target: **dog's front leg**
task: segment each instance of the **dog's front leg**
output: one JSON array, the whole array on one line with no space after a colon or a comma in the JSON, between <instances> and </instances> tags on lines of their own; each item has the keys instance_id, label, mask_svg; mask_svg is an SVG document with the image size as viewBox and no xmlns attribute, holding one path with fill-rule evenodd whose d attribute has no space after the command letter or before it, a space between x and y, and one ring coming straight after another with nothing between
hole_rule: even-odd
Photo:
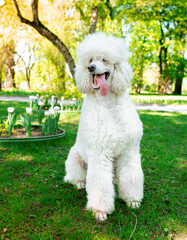
<instances>
[{"instance_id":1,"label":"dog's front leg","mask_svg":"<svg viewBox=\"0 0 187 240\"><path fill-rule=\"evenodd\" d=\"M71 149L67 159L65 163L66 175L64 178L65 183L66 182L69 182L76 185L78 188L79 189L85 188L86 174L86 169L84 165L84 163L78 151L78 149L76 145L74 145Z\"/></svg>"},{"instance_id":2,"label":"dog's front leg","mask_svg":"<svg viewBox=\"0 0 187 240\"><path fill-rule=\"evenodd\" d=\"M138 208L140 205L141 201L143 197L143 189L144 177L143 172L141 166L141 161L140 157L139 150L136 151L134 147L133 152L130 148L122 157L118 159L117 167L118 183L119 197L126 201L128 206L134 208Z\"/></svg>"},{"instance_id":3,"label":"dog's front leg","mask_svg":"<svg viewBox=\"0 0 187 240\"><path fill-rule=\"evenodd\" d=\"M107 216L107 214L111 214L114 210L114 197L115 195L113 183L113 174L112 172L113 168L112 161L106 158L107 157L97 156L96 156L89 157L88 162L87 178L86 183L87 198L88 198L87 208L88 210L92 210L96 217L97 221L102 221L106 220Z\"/></svg>"}]
</instances>

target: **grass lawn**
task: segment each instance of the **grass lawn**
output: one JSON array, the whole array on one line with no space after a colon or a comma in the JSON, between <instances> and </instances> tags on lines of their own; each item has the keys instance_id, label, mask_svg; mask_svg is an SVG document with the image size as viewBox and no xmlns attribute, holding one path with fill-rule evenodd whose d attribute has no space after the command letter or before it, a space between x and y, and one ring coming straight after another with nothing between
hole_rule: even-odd
<instances>
[{"instance_id":1,"label":"grass lawn","mask_svg":"<svg viewBox=\"0 0 187 240\"><path fill-rule=\"evenodd\" d=\"M10 90L1 90L0 92L0 96L16 96L29 97L31 95L35 95L39 92L38 91L30 90L25 90L14 89Z\"/></svg>"},{"instance_id":2,"label":"grass lawn","mask_svg":"<svg viewBox=\"0 0 187 240\"><path fill-rule=\"evenodd\" d=\"M130 92L131 97L133 101L133 102L137 103L150 104L178 104L176 105L183 104L187 104L187 95L163 95L144 93L140 94L136 94L132 92ZM16 90L4 90L0 91L0 96L17 96L28 97L31 95L35 95L37 94L46 96L45 95L49 93L47 91L43 91L21 90L14 89ZM52 95L52 93L49 94Z\"/></svg>"},{"instance_id":3,"label":"grass lawn","mask_svg":"<svg viewBox=\"0 0 187 240\"><path fill-rule=\"evenodd\" d=\"M133 102L137 103L148 104L174 104L178 105L183 104L187 104L187 96L185 95L167 95L149 94L136 94L132 93L130 94L133 101Z\"/></svg>"},{"instance_id":4,"label":"grass lawn","mask_svg":"<svg viewBox=\"0 0 187 240\"><path fill-rule=\"evenodd\" d=\"M145 183L144 198L140 209L136 210L131 209L121 200L116 197L115 204L115 212L109 216L106 222L101 223L97 223L91 213L85 210L86 202L86 194L85 190L79 190L74 186L63 182L63 178L65 174L64 165L68 152L75 141L79 117L79 113L67 113L62 116L60 122L60 126L66 130L66 136L60 140L52 141L41 143L0 144L0 233L1 239L31 239L35 240L62 239L103 239L120 239L125 240L130 238L139 240L146 239L185 239L186 234L185 229L185 195L184 190L185 176L185 159L186 147L185 142L187 115L172 113L162 113L143 111L139 112L144 125L144 134L141 145L142 160L142 164L145 176ZM12 106L12 103L0 102L0 118L5 120L7 107ZM29 104L14 102L14 106L20 107L20 111Z\"/></svg>"}]
</instances>

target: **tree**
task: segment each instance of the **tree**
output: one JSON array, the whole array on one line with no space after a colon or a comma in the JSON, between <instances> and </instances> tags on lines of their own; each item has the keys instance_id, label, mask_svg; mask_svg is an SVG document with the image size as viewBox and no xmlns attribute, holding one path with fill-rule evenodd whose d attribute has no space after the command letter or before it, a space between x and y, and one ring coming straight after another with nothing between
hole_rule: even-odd
<instances>
[{"instance_id":1,"label":"tree","mask_svg":"<svg viewBox=\"0 0 187 240\"><path fill-rule=\"evenodd\" d=\"M42 23L39 18L38 13L39 12L38 7L38 0L32 0L31 3L32 15L33 19L32 21L24 17L21 13L17 0L14 0L14 2L17 12L18 17L20 18L21 22L26 24L32 27L37 30L40 34L46 38L56 46L60 51L64 57L65 60L69 66L70 71L72 75L72 77L74 77L75 69L75 63L71 54L66 45L61 41L57 35L56 35L45 26ZM100 19L104 20L107 16L107 11L111 12L110 13L110 16L112 16L112 8L110 4L109 0L106 1L106 3L100 0L96 5L94 1L90 1L88 5L88 3L81 2L77 3L75 0L75 4L77 8L78 8L82 17L84 18L84 11L82 11L82 7L84 6L88 6L89 11L91 12L90 23L90 28L89 32L91 33L95 32L97 24L98 16L100 16ZM91 9L89 9L90 7L91 5ZM86 18L87 20L87 15Z\"/></svg>"},{"instance_id":2,"label":"tree","mask_svg":"<svg viewBox=\"0 0 187 240\"><path fill-rule=\"evenodd\" d=\"M15 78L15 69L14 69L16 64L14 58L16 53L15 48L15 43L12 41L11 41L4 45L2 50L3 52L2 66L2 68L5 63L6 68L5 72L6 78L6 88L15 88L16 86L14 76Z\"/></svg>"},{"instance_id":3,"label":"tree","mask_svg":"<svg viewBox=\"0 0 187 240\"><path fill-rule=\"evenodd\" d=\"M182 83L184 76L185 72L184 72L186 64L186 60L184 58L184 54L183 56L182 54L181 59L179 59L176 70L175 81L175 88L173 94L181 95L182 91Z\"/></svg>"},{"instance_id":4,"label":"tree","mask_svg":"<svg viewBox=\"0 0 187 240\"><path fill-rule=\"evenodd\" d=\"M81 32L84 34L93 33L97 30L99 30L103 31L107 24L107 20L110 19L110 25L114 18L116 9L113 2L113 4L112 5L110 0L103 1L101 0L97 0L99 1L92 0L84 1L74 0L74 3L76 8L79 12L80 14L80 18L83 23L84 24Z\"/></svg>"},{"instance_id":5,"label":"tree","mask_svg":"<svg viewBox=\"0 0 187 240\"><path fill-rule=\"evenodd\" d=\"M15 74L14 67L15 69L15 64L14 57L16 52L15 49L16 45L15 40L17 36L16 26L19 26L19 22L17 22L13 15L14 14L8 14L11 8L10 5L4 3L4 4L0 6L0 13L1 17L0 22L1 20L0 29L0 79L0 89L1 91L3 76L5 76L6 80L6 86L9 88L15 87L15 80L14 78Z\"/></svg>"},{"instance_id":6,"label":"tree","mask_svg":"<svg viewBox=\"0 0 187 240\"><path fill-rule=\"evenodd\" d=\"M166 41L166 37L164 33L163 27L161 21L160 23L160 32L161 32L159 41L160 45L159 50L159 61L160 75L158 85L158 93L160 94L164 93L168 93L170 89L169 85L171 82L169 71L168 62L168 45Z\"/></svg>"},{"instance_id":7,"label":"tree","mask_svg":"<svg viewBox=\"0 0 187 240\"><path fill-rule=\"evenodd\" d=\"M51 31L45 26L43 25L39 19L38 12L38 0L33 0L31 1L32 15L33 19L31 22L30 20L23 17L19 8L18 4L16 0L14 0L14 2L17 12L18 17L20 18L21 22L26 24L32 27L37 30L40 34L46 38L55 46L59 49L68 65L73 78L74 78L75 68L75 63L73 59L71 54L65 44Z\"/></svg>"},{"instance_id":8,"label":"tree","mask_svg":"<svg viewBox=\"0 0 187 240\"><path fill-rule=\"evenodd\" d=\"M160 45L158 48L158 59L160 71L159 88L159 93L167 92L168 88L172 84L171 71L170 73L171 68L170 66L172 61L171 56L171 52L173 44L177 39L178 43L183 41L183 35L181 34L184 30L186 25L186 16L187 9L183 6L184 3L178 0L163 0L162 2L158 0L148 1L150 0L131 0L126 1L118 0L118 6L120 6L119 15L125 17L126 23L130 23L135 22L142 21L146 24L148 22L156 21L158 26L160 26L160 31L158 34L158 38L155 39L155 46L158 41ZM180 89L182 85L181 78L184 76L183 61L181 57L175 59L181 59L181 64L180 69L181 73L179 79L176 75L173 79L178 79L176 82L180 82ZM182 49L179 49L178 54L181 55L180 53ZM177 71L172 71L174 72L177 74Z\"/></svg>"},{"instance_id":9,"label":"tree","mask_svg":"<svg viewBox=\"0 0 187 240\"><path fill-rule=\"evenodd\" d=\"M56 92L56 94L59 93L64 94L66 90L66 86L69 82L68 83L67 78L70 82L70 78L72 80L66 73L65 68L65 63L63 59L62 55L60 55L57 49L53 46L51 47L50 43L45 40L45 48L38 45L37 48L36 62L34 68L33 82L36 82L35 78L36 80L37 78L37 84L39 81L42 87L42 85L46 85L50 90Z\"/></svg>"},{"instance_id":10,"label":"tree","mask_svg":"<svg viewBox=\"0 0 187 240\"><path fill-rule=\"evenodd\" d=\"M0 56L1 54L0 63L0 92L2 89L2 84L3 70L5 62L6 56L6 54L4 50L4 49L3 45L0 49Z\"/></svg>"},{"instance_id":11,"label":"tree","mask_svg":"<svg viewBox=\"0 0 187 240\"><path fill-rule=\"evenodd\" d=\"M33 59L32 59L34 56L34 50L33 48L31 52L31 46L29 44L25 44L27 45L23 48L25 49L26 47L27 59L24 59L23 54L25 53L23 52L19 54L18 52L16 53L18 56L18 60L19 62L20 58L23 63L25 68L25 72L27 84L27 88L30 89L31 87L30 83L31 75L31 71L33 68L35 63Z\"/></svg>"},{"instance_id":12,"label":"tree","mask_svg":"<svg viewBox=\"0 0 187 240\"><path fill-rule=\"evenodd\" d=\"M181 95L182 91L182 85L183 79L185 75L185 67L187 64L187 60L186 60L184 55L185 53L185 36L184 32L180 34L184 35L183 36L183 39L181 36L182 41L176 41L173 53L173 58L174 60L172 64L172 69L175 69L174 73L175 87L173 94L177 94Z\"/></svg>"},{"instance_id":13,"label":"tree","mask_svg":"<svg viewBox=\"0 0 187 240\"><path fill-rule=\"evenodd\" d=\"M142 21L138 21L138 22L134 24L132 29L131 32L131 39L129 48L130 48L131 53L130 58L130 62L132 66L133 70L133 78L132 85L133 89L135 89L137 93L141 93L141 91L144 85L144 78L143 80L144 71L149 67L155 62L157 52L154 49L154 40L156 36L157 28L154 22L147 22L146 24Z\"/></svg>"}]
</instances>

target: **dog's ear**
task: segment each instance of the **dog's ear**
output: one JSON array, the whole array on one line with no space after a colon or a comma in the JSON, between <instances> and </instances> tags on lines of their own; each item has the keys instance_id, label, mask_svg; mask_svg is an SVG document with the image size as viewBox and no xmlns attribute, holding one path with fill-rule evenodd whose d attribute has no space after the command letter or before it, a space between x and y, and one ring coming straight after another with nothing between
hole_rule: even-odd
<instances>
[{"instance_id":1,"label":"dog's ear","mask_svg":"<svg viewBox=\"0 0 187 240\"><path fill-rule=\"evenodd\" d=\"M125 61L121 63L116 63L114 67L114 72L113 77L111 83L111 90L117 95L119 95L126 91L130 84L132 77L132 70L128 62L126 61Z\"/></svg>"},{"instance_id":2,"label":"dog's ear","mask_svg":"<svg viewBox=\"0 0 187 240\"><path fill-rule=\"evenodd\" d=\"M93 92L92 81L90 81L90 79L87 69L85 70L83 66L78 64L76 68L75 75L76 83L77 87L81 93L89 93Z\"/></svg>"}]
</instances>

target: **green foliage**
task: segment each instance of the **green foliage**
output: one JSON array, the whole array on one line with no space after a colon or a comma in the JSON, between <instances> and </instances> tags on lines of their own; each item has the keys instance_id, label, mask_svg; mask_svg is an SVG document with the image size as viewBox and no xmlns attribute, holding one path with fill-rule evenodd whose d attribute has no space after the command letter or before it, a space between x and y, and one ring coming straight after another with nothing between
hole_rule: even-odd
<instances>
[{"instance_id":1,"label":"green foliage","mask_svg":"<svg viewBox=\"0 0 187 240\"><path fill-rule=\"evenodd\" d=\"M37 110L39 107L38 102L38 98L35 96L31 96L33 95L29 96L30 100L30 108L33 110Z\"/></svg>"},{"instance_id":2,"label":"green foliage","mask_svg":"<svg viewBox=\"0 0 187 240\"><path fill-rule=\"evenodd\" d=\"M38 116L39 127L40 126L41 128L43 117L44 119L44 110L40 108L37 112Z\"/></svg>"},{"instance_id":3,"label":"green foliage","mask_svg":"<svg viewBox=\"0 0 187 240\"><path fill-rule=\"evenodd\" d=\"M51 134L53 135L57 133L58 129L58 123L60 115L60 113L56 111L54 114L48 113L51 115L47 116L47 117L42 127L42 131L44 136L47 135L51 135Z\"/></svg>"},{"instance_id":4,"label":"green foliage","mask_svg":"<svg viewBox=\"0 0 187 240\"><path fill-rule=\"evenodd\" d=\"M26 116L20 115L20 120L18 120L18 123L22 125L24 128L25 126L26 131L26 135L27 137L31 137L32 120L32 115L27 113L26 112Z\"/></svg>"},{"instance_id":5,"label":"green foliage","mask_svg":"<svg viewBox=\"0 0 187 240\"><path fill-rule=\"evenodd\" d=\"M34 86L38 89L47 89L50 94L50 95L54 93L58 96L64 96L67 98L71 96L72 95L77 96L75 95L80 95L74 85L74 81L69 75L67 72L67 69L63 58L59 53L57 49L49 43L45 41L45 48L44 48L39 45L38 47L37 56L37 60L35 63L33 70L34 73L31 76L31 80ZM70 91L73 90L72 92Z\"/></svg>"},{"instance_id":6,"label":"green foliage","mask_svg":"<svg viewBox=\"0 0 187 240\"><path fill-rule=\"evenodd\" d=\"M14 127L17 120L17 114L15 113L11 114L13 113L8 113L8 131L10 138L11 136L13 127Z\"/></svg>"},{"instance_id":7,"label":"green foliage","mask_svg":"<svg viewBox=\"0 0 187 240\"><path fill-rule=\"evenodd\" d=\"M86 1L72 0L74 1L49 1L47 5L41 1L39 5L39 14L41 22L55 33L65 44L76 63L76 49L79 43L89 32L93 9L98 8L98 14L96 31L103 31L109 34L111 33L118 37L130 39L130 61L134 71L133 86L133 90L140 92L145 89L158 90L159 80L165 87L170 86L165 91L171 92L171 86L179 82L182 84L186 74L185 70L186 60L184 56L186 44L185 31L187 17L185 3L178 0L154 0L150 1L146 0L138 0L96 1L92 0ZM16 44L19 50L20 38L32 44L35 50L31 55L36 55L34 68L32 69L31 80L31 84L34 89L43 90L51 94L55 93L58 96L64 95L66 99L75 97L81 99L82 96L74 86L74 80L69 76L70 74L66 64L66 60L58 50L47 40L42 37L25 24L21 24L10 1L8 0L4 6L0 8L2 16L2 25L1 29L4 34L1 37L0 50L2 57L0 61L0 82L5 79L6 59L11 50L7 48L9 43ZM31 6L23 2L18 1L21 12L24 16L32 21L30 14ZM145 77L146 72L150 69L156 69L159 73L156 80L152 85L152 78L150 82ZM16 80L17 86L26 79L21 65L17 65ZM161 55L159 60L159 54L161 50ZM24 32L19 30L24 28ZM26 54L31 54L31 51ZM160 69L162 65L162 72ZM165 54L163 49L166 50Z\"/></svg>"},{"instance_id":8,"label":"green foliage","mask_svg":"<svg viewBox=\"0 0 187 240\"><path fill-rule=\"evenodd\" d=\"M165 0L161 2L159 0L147 1L138 0L136 1L123 1L119 0L117 5L121 6L117 16L125 16L125 22L130 25L131 37L130 47L132 52L131 61L134 70L134 83L136 90L143 87L143 77L142 72L146 71L146 68L151 68L153 65L160 69L160 75L156 83L165 86L161 91L170 92L170 85L174 82L175 84L177 80L182 81L184 74L184 61L185 38L184 33L185 23L187 19L186 16L186 9L181 1ZM181 72L182 77L178 76L178 72ZM160 51L161 55L159 56Z\"/></svg>"},{"instance_id":9,"label":"green foliage","mask_svg":"<svg viewBox=\"0 0 187 240\"><path fill-rule=\"evenodd\" d=\"M155 39L157 39L158 27L156 24L156 21L143 23L145 22L141 21L138 21L138 22L134 24L134 27L131 32L131 36L132 40L130 42L130 51L133 53L130 55L130 59L129 62L131 63L133 70L133 74L132 89L136 91L138 93L140 93L144 86L145 82L144 74L147 69L150 68L150 65L158 61L157 58L157 52L155 48L157 46L158 49L158 44L155 44Z\"/></svg>"}]
</instances>

